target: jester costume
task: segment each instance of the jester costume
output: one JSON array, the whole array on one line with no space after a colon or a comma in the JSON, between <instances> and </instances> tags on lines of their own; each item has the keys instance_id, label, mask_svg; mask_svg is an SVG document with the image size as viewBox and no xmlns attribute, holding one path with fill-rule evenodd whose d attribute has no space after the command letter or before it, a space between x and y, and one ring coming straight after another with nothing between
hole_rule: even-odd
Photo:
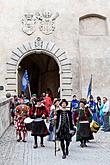
<instances>
[{"instance_id":1,"label":"jester costume","mask_svg":"<svg viewBox=\"0 0 110 165\"><path fill-rule=\"evenodd\" d=\"M22 131L23 135L23 140L25 143L25 136L27 132L27 130L25 126L24 120L27 116L28 115L29 107L28 106L24 104L19 104L21 105L16 106L15 116L15 120L16 134L19 135L19 139L16 141L20 142L18 141L22 140L21 133Z\"/></svg>"}]
</instances>

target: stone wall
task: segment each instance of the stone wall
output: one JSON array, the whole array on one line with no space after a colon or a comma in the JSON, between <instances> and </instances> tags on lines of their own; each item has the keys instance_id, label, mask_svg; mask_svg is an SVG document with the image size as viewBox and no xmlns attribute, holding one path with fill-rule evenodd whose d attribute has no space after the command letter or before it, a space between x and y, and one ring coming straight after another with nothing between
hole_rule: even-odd
<instances>
[{"instance_id":1,"label":"stone wall","mask_svg":"<svg viewBox=\"0 0 110 165\"><path fill-rule=\"evenodd\" d=\"M56 44L58 48L62 49L66 53L66 57L70 60L72 65L71 69L72 79L68 80L69 82L72 80L72 92L68 88L65 96L67 96L67 91L69 94L69 99L71 94L77 94L80 98L82 94L85 97L87 93L87 89L91 73L93 76L93 82L94 80L93 89L93 93L96 97L98 95L102 96L106 95L106 96L110 97L110 75L109 77L110 69L110 35L110 0L93 0L78 0L80 1L72 0L61 0L63 1L55 0L38 0L40 1L32 0L26 0L22 1L16 0L0 0L0 63L0 75L2 75L0 79L0 85L4 85L5 89L0 95L5 95L7 81L9 85L10 83L7 79L7 67L6 63L12 58L12 51L16 50L20 53L18 48L26 42L29 43L35 41L38 36L44 41L51 41ZM22 30L23 26L22 22L25 13L36 13L36 11L40 11L41 13L46 10L51 10L53 15L58 12L59 16L54 20L55 26L54 31L50 34L44 34L39 28L41 24L41 19L36 19L35 29L32 34L28 35ZM11 79L13 86L10 85L10 89L11 88L16 85L14 81L16 79ZM9 73L14 75L14 77L18 77L14 70L14 73ZM65 73L67 77L70 74ZM64 81L62 78L62 82Z\"/></svg>"},{"instance_id":2,"label":"stone wall","mask_svg":"<svg viewBox=\"0 0 110 165\"><path fill-rule=\"evenodd\" d=\"M10 124L10 120L9 107L9 103L10 99L7 99L5 98L1 100L0 98L0 138L4 132L8 127Z\"/></svg>"}]
</instances>

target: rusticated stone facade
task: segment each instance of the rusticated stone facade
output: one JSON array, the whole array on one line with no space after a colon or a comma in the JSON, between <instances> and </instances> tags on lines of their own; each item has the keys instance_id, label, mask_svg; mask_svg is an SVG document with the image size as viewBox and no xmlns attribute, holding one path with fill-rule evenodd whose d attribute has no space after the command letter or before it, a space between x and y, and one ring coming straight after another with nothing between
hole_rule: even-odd
<instances>
[{"instance_id":1,"label":"rusticated stone facade","mask_svg":"<svg viewBox=\"0 0 110 165\"><path fill-rule=\"evenodd\" d=\"M48 87L50 87L56 97L59 88L61 97L66 97L70 101L73 94L86 97L89 80L92 73L93 77L93 88L92 92L95 97L98 95L110 97L110 60L110 12L110 4L109 0L68 0L61 0L63 1L55 0L38 0L40 1L32 0L26 0L22 1L16 0L0 0L0 70L0 85L5 87L0 92L1 96L9 92L13 94L21 92L21 80L25 69L28 69L31 84L32 92L36 89L32 87L32 83L36 84L37 88L39 94Z\"/></svg>"}]
</instances>

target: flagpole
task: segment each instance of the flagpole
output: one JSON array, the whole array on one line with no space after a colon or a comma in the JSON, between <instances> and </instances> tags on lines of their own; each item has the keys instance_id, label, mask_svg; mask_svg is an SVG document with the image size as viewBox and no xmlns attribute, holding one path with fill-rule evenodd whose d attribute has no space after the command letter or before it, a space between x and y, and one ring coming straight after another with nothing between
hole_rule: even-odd
<instances>
[{"instance_id":1,"label":"flagpole","mask_svg":"<svg viewBox=\"0 0 110 165\"><path fill-rule=\"evenodd\" d=\"M28 88L30 97L31 99L31 94L30 83L28 81Z\"/></svg>"},{"instance_id":2,"label":"flagpole","mask_svg":"<svg viewBox=\"0 0 110 165\"><path fill-rule=\"evenodd\" d=\"M28 89L30 98L31 100L31 91L29 79L29 75L28 78ZM28 73L27 74L28 76Z\"/></svg>"},{"instance_id":3,"label":"flagpole","mask_svg":"<svg viewBox=\"0 0 110 165\"><path fill-rule=\"evenodd\" d=\"M91 76L91 88L90 95L93 95L91 94L92 90L92 73Z\"/></svg>"},{"instance_id":4,"label":"flagpole","mask_svg":"<svg viewBox=\"0 0 110 165\"><path fill-rule=\"evenodd\" d=\"M91 76L90 81L88 87L88 91L86 99L87 99L89 98L87 97L91 95L92 87L92 73Z\"/></svg>"}]
</instances>

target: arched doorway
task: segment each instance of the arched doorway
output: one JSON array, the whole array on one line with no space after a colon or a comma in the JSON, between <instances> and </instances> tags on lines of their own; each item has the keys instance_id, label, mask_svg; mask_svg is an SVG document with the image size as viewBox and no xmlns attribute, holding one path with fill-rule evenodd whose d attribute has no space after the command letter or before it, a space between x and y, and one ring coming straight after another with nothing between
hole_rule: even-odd
<instances>
[{"instance_id":1,"label":"arched doorway","mask_svg":"<svg viewBox=\"0 0 110 165\"><path fill-rule=\"evenodd\" d=\"M34 93L35 93L39 96L40 96L42 92L46 92L49 88L52 91L53 95L53 97L57 97L58 95L58 89L60 86L60 80L59 69L58 65L54 59L50 56L42 53L38 54L37 53L33 53L23 58L19 64L18 69L18 92L20 95L22 88L21 90L22 82L22 78L25 70L27 70L30 84L31 94ZM27 87L26 91L26 95L29 96L29 90Z\"/></svg>"},{"instance_id":2,"label":"arched doorway","mask_svg":"<svg viewBox=\"0 0 110 165\"><path fill-rule=\"evenodd\" d=\"M18 73L20 73L18 69L19 65L21 65L23 60L25 60L24 63L26 63L26 58L27 58L28 64L26 64L22 66L24 67L24 70L25 70L25 67L23 66L28 65L29 66L30 58L32 58L34 62L34 58L32 57L37 56L35 58L38 58L36 59L37 64L35 66L38 67L38 68L41 69L41 67L43 68L44 66L43 66L45 64L51 63L48 65L48 69L50 69L50 71L54 71L54 69L58 71L56 73L57 73L58 79L57 80L59 81L56 83L57 84L56 87L53 88L53 86L55 86L55 82L52 81L55 81L54 78L52 78L52 73L51 76L49 75L51 72L48 73L49 77L51 77L51 78L49 78L49 84L51 84L52 88L55 97L56 89L57 88L60 87L60 98L66 98L68 101L71 101L72 91L73 91L72 82L73 80L71 71L71 61L67 58L66 53L65 51L64 51L61 48L57 47L57 45L54 42L43 40L40 37L37 37L37 39L34 40L29 42L27 42L18 47L14 51L12 51L12 54L7 63L6 89L5 90L7 94L7 92L10 92L12 95L18 94L19 91L22 89L19 89L19 91L18 91L18 88L20 88L19 83L18 83ZM42 89L46 88L46 85L43 87L41 85L39 86L40 78L37 84L37 88L39 91L38 92L40 94L41 91L41 87ZM41 63L42 60L41 59L43 58L44 61L46 59L46 62L43 63ZM21 72L21 77L19 77L19 80L22 77L23 74L23 71ZM39 64L39 62L37 62L38 61L40 60L40 62L41 64ZM53 75L55 75L55 73L53 72ZM44 81L44 79L42 78L42 81ZM39 68L39 65L41 65L40 68ZM35 78L35 82L37 81ZM48 82L45 81L45 83L44 84ZM43 58L43 57L46 57L46 58ZM37 71L36 74L37 74ZM53 67L54 66L54 68ZM20 76L20 74L19 75Z\"/></svg>"}]
</instances>

